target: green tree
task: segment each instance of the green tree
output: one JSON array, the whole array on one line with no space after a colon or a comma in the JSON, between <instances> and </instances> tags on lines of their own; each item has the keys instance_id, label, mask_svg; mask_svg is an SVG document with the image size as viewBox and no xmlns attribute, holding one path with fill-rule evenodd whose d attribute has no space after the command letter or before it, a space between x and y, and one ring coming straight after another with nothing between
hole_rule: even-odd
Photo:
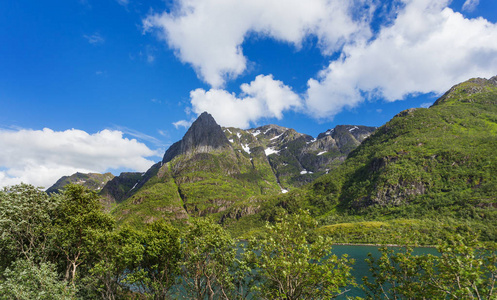
<instances>
[{"instance_id":1,"label":"green tree","mask_svg":"<svg viewBox=\"0 0 497 300\"><path fill-rule=\"evenodd\" d=\"M497 277L497 249L496 245L485 247L477 242L475 237L469 238L464 238L457 235L452 239L443 243L438 247L438 251L442 254L438 257L428 256L429 260L433 261L433 267L426 270L426 281L436 289L441 291L451 298L458 299L497 299L496 285Z\"/></svg>"},{"instance_id":2,"label":"green tree","mask_svg":"<svg viewBox=\"0 0 497 300\"><path fill-rule=\"evenodd\" d=\"M11 300L64 300L75 299L75 290L72 286L68 286L66 282L58 280L58 275L55 269L55 266L50 263L43 262L38 264L28 259L19 259L11 264L13 265L6 269L3 274L3 278L0 282L0 299Z\"/></svg>"},{"instance_id":3,"label":"green tree","mask_svg":"<svg viewBox=\"0 0 497 300\"><path fill-rule=\"evenodd\" d=\"M58 205L60 201L60 197L50 197L44 192L39 189L27 184L21 184L4 189L0 194L0 259L1 265L0 270L10 265L10 262L20 258L40 261L46 259L51 245L52 216L55 209Z\"/></svg>"},{"instance_id":4,"label":"green tree","mask_svg":"<svg viewBox=\"0 0 497 300\"><path fill-rule=\"evenodd\" d=\"M246 258L252 265L260 282L256 287L256 292L259 297L265 299L330 299L347 292L346 287L354 284L353 276L350 274L352 261L348 260L346 256L339 258L331 253L331 240L314 234L312 244L306 239L312 229L316 228L317 222L305 211L301 211L296 215L285 215L280 221L273 225L266 225L266 231L262 238L249 241Z\"/></svg>"},{"instance_id":5,"label":"green tree","mask_svg":"<svg viewBox=\"0 0 497 300\"><path fill-rule=\"evenodd\" d=\"M179 230L164 221L157 221L148 225L144 234L144 249L143 258L139 265L139 269L144 272L143 277L139 284L144 287L143 291L152 294L155 299L165 299L172 286L176 283L176 280L180 272L180 264L182 256L180 234Z\"/></svg>"},{"instance_id":6,"label":"green tree","mask_svg":"<svg viewBox=\"0 0 497 300\"><path fill-rule=\"evenodd\" d=\"M58 207L55 222L56 243L65 264L65 280L74 284L77 274L77 270L83 263L87 263L84 269L89 270L91 266L90 262L94 259L94 255L98 236L103 233L112 231L115 223L111 216L103 212L100 202L96 193L80 185L70 184L65 186L64 199Z\"/></svg>"},{"instance_id":7,"label":"green tree","mask_svg":"<svg viewBox=\"0 0 497 300\"><path fill-rule=\"evenodd\" d=\"M80 289L84 288L86 297L96 297L110 300L123 298L130 293L130 287L142 281L144 277L145 271L140 268L144 253L144 241L142 233L126 226L118 231L99 231L94 237L95 239L93 253L95 263L89 271L89 275L80 283Z\"/></svg>"},{"instance_id":8,"label":"green tree","mask_svg":"<svg viewBox=\"0 0 497 300\"><path fill-rule=\"evenodd\" d=\"M381 258L375 259L370 253L367 261L370 266L370 271L372 275L371 279L364 277L363 281L367 299L444 299L443 294L435 289L424 280L425 272L427 268L433 268L433 262L432 257L418 256L414 255L412 247L407 246L396 250L386 247L380 248Z\"/></svg>"},{"instance_id":9,"label":"green tree","mask_svg":"<svg viewBox=\"0 0 497 300\"><path fill-rule=\"evenodd\" d=\"M456 235L446 242L442 243L438 246L439 256L429 254L423 255L413 255L413 248L405 247L399 251L395 251L386 247L381 249L382 256L378 259L374 259L371 255L368 260L372 274L371 278L364 278L364 288L368 299L495 299L496 295L497 265L497 255L495 246L486 248L476 242L476 238L466 238Z\"/></svg>"},{"instance_id":10,"label":"green tree","mask_svg":"<svg viewBox=\"0 0 497 300\"><path fill-rule=\"evenodd\" d=\"M184 254L181 271L182 285L190 299L213 299L217 298L226 299L232 299L235 288L234 283L233 270L236 265L236 250L234 241L226 231L219 225L214 223L208 219L195 219L193 223L184 237L182 250Z\"/></svg>"}]
</instances>

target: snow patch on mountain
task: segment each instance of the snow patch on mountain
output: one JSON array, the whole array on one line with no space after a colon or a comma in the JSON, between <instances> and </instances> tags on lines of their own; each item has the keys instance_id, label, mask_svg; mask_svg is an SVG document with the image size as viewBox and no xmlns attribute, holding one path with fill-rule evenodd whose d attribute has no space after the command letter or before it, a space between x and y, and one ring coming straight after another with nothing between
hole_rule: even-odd
<instances>
[{"instance_id":1,"label":"snow patch on mountain","mask_svg":"<svg viewBox=\"0 0 497 300\"><path fill-rule=\"evenodd\" d=\"M270 139L271 141L274 140L275 140L281 137L284 133L281 134Z\"/></svg>"},{"instance_id":2,"label":"snow patch on mountain","mask_svg":"<svg viewBox=\"0 0 497 300\"><path fill-rule=\"evenodd\" d=\"M275 148L268 148L264 150L266 151L265 152L266 156L268 156L272 154L279 154L280 151L278 150L273 149Z\"/></svg>"},{"instance_id":3,"label":"snow patch on mountain","mask_svg":"<svg viewBox=\"0 0 497 300\"><path fill-rule=\"evenodd\" d=\"M325 134L326 135L331 135L334 131L334 129L330 129L326 131Z\"/></svg>"},{"instance_id":4,"label":"snow patch on mountain","mask_svg":"<svg viewBox=\"0 0 497 300\"><path fill-rule=\"evenodd\" d=\"M250 150L250 148L248 144L241 144L242 147L245 152L249 154L251 153Z\"/></svg>"}]
</instances>

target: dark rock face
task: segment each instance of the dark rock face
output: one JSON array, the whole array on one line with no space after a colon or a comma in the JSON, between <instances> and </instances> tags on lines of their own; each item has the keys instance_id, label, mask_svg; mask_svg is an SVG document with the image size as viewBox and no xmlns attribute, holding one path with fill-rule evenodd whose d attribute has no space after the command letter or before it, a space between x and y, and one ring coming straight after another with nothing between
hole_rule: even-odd
<instances>
[{"instance_id":1,"label":"dark rock face","mask_svg":"<svg viewBox=\"0 0 497 300\"><path fill-rule=\"evenodd\" d=\"M107 183L100 193L103 196L111 203L119 203L123 201L128 195L131 191L135 189L138 184L143 177L144 173L132 172L124 172L115 177Z\"/></svg>"},{"instance_id":2,"label":"dark rock face","mask_svg":"<svg viewBox=\"0 0 497 300\"><path fill-rule=\"evenodd\" d=\"M175 157L182 154L195 153L206 153L226 147L230 147L230 144L223 131L211 115L204 111L191 126L182 139L182 140L175 143L167 150L162 161L164 164L170 161Z\"/></svg>"},{"instance_id":3,"label":"dark rock face","mask_svg":"<svg viewBox=\"0 0 497 300\"><path fill-rule=\"evenodd\" d=\"M341 125L320 134L316 140L311 136L299 133L292 129L274 125L267 125L253 129L245 130L233 128L225 128L224 131L233 148L238 151L252 155L261 150L269 162L273 172L276 176L282 189L290 189L312 181L321 175L329 171L344 161L347 155L375 130L375 127L347 125Z\"/></svg>"}]
</instances>

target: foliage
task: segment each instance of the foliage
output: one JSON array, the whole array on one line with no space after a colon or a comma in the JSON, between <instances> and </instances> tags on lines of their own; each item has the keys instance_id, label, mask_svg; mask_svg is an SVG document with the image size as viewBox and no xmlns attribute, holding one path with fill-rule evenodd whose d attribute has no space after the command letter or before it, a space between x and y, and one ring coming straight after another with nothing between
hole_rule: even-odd
<instances>
[{"instance_id":1,"label":"foliage","mask_svg":"<svg viewBox=\"0 0 497 300\"><path fill-rule=\"evenodd\" d=\"M307 238L310 229L316 228L317 223L305 211L295 215L287 215L274 225L267 225L265 235L260 239L252 239L249 243L246 258L254 267L260 282L256 287L257 295L265 299L328 299L333 298L347 291L346 287L354 283L350 271L352 262L345 257L339 258L331 253L331 243L330 239L314 236L311 244Z\"/></svg>"},{"instance_id":2,"label":"foliage","mask_svg":"<svg viewBox=\"0 0 497 300\"><path fill-rule=\"evenodd\" d=\"M54 265L43 262L38 264L28 259L21 258L12 263L12 266L6 269L3 273L3 278L0 282L0 299L11 300L65 300L76 299L75 294L75 290L72 286L68 286L64 281L60 281Z\"/></svg>"},{"instance_id":3,"label":"foliage","mask_svg":"<svg viewBox=\"0 0 497 300\"><path fill-rule=\"evenodd\" d=\"M60 201L60 197L50 197L45 193L39 189L27 184L20 184L9 188L5 188L0 194L0 260L1 262L0 271L11 263L10 262L20 258L34 260L46 259L50 249L51 225L53 213Z\"/></svg>"},{"instance_id":4,"label":"foliage","mask_svg":"<svg viewBox=\"0 0 497 300\"><path fill-rule=\"evenodd\" d=\"M144 273L144 277L138 285L143 287L142 291L154 295L154 299L165 299L172 286L174 285L180 272L180 264L182 256L182 252L180 240L180 231L164 221L158 221L148 225L143 236L143 241L144 249L143 256L138 269Z\"/></svg>"},{"instance_id":5,"label":"foliage","mask_svg":"<svg viewBox=\"0 0 497 300\"><path fill-rule=\"evenodd\" d=\"M440 244L437 250L441 253L440 257L429 254L415 256L411 247L404 247L401 251L385 248L381 249L382 256L375 260L371 255L368 261L371 267L372 278L363 278L367 299L494 299L496 294L495 290L497 278L497 248L476 248L477 244L474 239L462 238L456 235L453 239L448 242Z\"/></svg>"},{"instance_id":6,"label":"foliage","mask_svg":"<svg viewBox=\"0 0 497 300\"><path fill-rule=\"evenodd\" d=\"M114 226L114 219L102 211L102 207L95 192L91 191L84 187L79 185L70 184L66 186L64 193L64 200L57 208L54 228L57 246L57 249L65 260L65 279L74 283L77 273L77 268L82 264L91 260L97 237L103 233L112 231Z\"/></svg>"},{"instance_id":7,"label":"foliage","mask_svg":"<svg viewBox=\"0 0 497 300\"><path fill-rule=\"evenodd\" d=\"M181 269L182 284L189 299L231 299L231 293L236 292L234 284L234 276L231 271L236 265L236 251L234 241L222 227L214 223L208 219L196 219L185 235L183 241L183 250L184 256Z\"/></svg>"},{"instance_id":8,"label":"foliage","mask_svg":"<svg viewBox=\"0 0 497 300\"><path fill-rule=\"evenodd\" d=\"M143 279L145 273L139 268L140 263L143 259L144 248L143 243L143 237L141 233L128 227L124 227L117 231L100 231L93 237L95 238L93 252L94 261L88 275L84 278L80 279L80 294L84 294L84 298L119 299L130 293L130 286Z\"/></svg>"}]
</instances>

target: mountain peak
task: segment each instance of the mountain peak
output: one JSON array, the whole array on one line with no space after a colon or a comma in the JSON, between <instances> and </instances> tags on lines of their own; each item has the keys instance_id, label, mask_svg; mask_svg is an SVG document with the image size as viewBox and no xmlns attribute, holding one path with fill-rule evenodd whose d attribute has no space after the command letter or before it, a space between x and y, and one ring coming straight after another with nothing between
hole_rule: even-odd
<instances>
[{"instance_id":1,"label":"mountain peak","mask_svg":"<svg viewBox=\"0 0 497 300\"><path fill-rule=\"evenodd\" d=\"M226 147L230 147L230 144L223 131L220 125L218 125L213 117L208 112L203 112L193 123L182 139L171 146L166 152L163 159L163 164L168 162L178 155L192 153L203 153Z\"/></svg>"},{"instance_id":2,"label":"mountain peak","mask_svg":"<svg viewBox=\"0 0 497 300\"><path fill-rule=\"evenodd\" d=\"M473 78L466 81L458 84L454 86L435 102L433 105L439 105L445 103L463 102L468 103L476 102L485 103L495 103L495 100L490 100L485 96L497 94L497 75L489 79L481 78ZM494 98L494 96L489 98Z\"/></svg>"}]
</instances>

